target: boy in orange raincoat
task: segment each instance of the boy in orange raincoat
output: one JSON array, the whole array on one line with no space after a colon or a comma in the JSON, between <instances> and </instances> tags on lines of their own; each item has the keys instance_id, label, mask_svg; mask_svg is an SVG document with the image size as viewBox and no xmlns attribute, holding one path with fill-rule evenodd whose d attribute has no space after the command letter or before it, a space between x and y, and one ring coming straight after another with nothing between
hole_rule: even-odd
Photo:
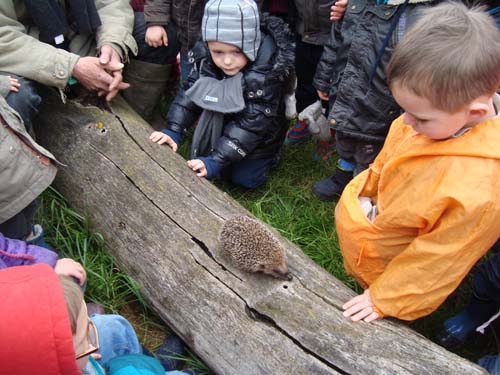
<instances>
[{"instance_id":1,"label":"boy in orange raincoat","mask_svg":"<svg viewBox=\"0 0 500 375\"><path fill-rule=\"evenodd\" d=\"M365 292L344 304L344 316L369 322L381 317L390 316L406 320L412 320L432 313L459 284L473 266L488 250L500 236L500 96L494 92L500 85L500 33L491 17L481 9L469 9L460 3L446 3L423 12L422 17L398 45L387 68L389 84L395 99L406 112L392 124L382 151L371 166L352 180L346 187L336 208L336 226L346 269L365 288Z\"/></svg>"}]
</instances>

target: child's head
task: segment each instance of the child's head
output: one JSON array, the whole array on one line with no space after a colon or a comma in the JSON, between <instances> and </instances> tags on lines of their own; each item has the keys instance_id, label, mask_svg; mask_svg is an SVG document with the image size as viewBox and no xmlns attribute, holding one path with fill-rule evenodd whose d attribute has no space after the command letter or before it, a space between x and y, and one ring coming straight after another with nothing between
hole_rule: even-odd
<instances>
[{"instance_id":1,"label":"child's head","mask_svg":"<svg viewBox=\"0 0 500 375\"><path fill-rule=\"evenodd\" d=\"M397 46L387 68L389 84L397 102L406 111L404 120L418 132L435 139L446 139L465 126L481 121L491 112L492 104L491 97L500 84L500 33L491 17L480 8L469 9L460 3L445 3L424 10L421 17Z\"/></svg>"},{"instance_id":2,"label":"child's head","mask_svg":"<svg viewBox=\"0 0 500 375\"><path fill-rule=\"evenodd\" d=\"M86 305L83 298L83 292L77 283L71 278L67 276L59 276L61 283L68 313L73 338L73 342L78 368L83 369L87 363L89 355L98 350L97 336L95 328L88 317Z\"/></svg>"},{"instance_id":3,"label":"child's head","mask_svg":"<svg viewBox=\"0 0 500 375\"><path fill-rule=\"evenodd\" d=\"M253 0L209 0L206 4L202 24L202 38L208 45L214 63L227 75L235 75L245 67L249 61L254 61L256 56L261 42L259 15L257 6Z\"/></svg>"}]
</instances>

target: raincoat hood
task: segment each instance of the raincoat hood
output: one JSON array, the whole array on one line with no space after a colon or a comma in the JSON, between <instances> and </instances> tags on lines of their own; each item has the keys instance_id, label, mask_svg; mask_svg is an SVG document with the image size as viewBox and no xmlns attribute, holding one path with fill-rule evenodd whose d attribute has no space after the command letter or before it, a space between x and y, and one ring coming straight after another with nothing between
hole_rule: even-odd
<instances>
[{"instance_id":1,"label":"raincoat hood","mask_svg":"<svg viewBox=\"0 0 500 375\"><path fill-rule=\"evenodd\" d=\"M45 264L38 265L13 267L0 271L0 293L2 300L0 307L0 330L1 334L0 355L0 375L81 375L76 362L70 323L62 288L57 275L51 267Z\"/></svg>"}]
</instances>

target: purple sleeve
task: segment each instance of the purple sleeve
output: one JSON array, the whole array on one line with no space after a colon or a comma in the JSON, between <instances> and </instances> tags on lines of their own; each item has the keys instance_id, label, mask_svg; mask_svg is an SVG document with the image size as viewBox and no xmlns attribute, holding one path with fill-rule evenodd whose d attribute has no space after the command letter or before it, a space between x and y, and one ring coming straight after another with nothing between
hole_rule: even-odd
<instances>
[{"instance_id":1,"label":"purple sleeve","mask_svg":"<svg viewBox=\"0 0 500 375\"><path fill-rule=\"evenodd\" d=\"M41 263L46 263L54 268L59 256L54 252L42 247L28 244L24 241L5 238L0 232L0 269L8 267Z\"/></svg>"}]
</instances>

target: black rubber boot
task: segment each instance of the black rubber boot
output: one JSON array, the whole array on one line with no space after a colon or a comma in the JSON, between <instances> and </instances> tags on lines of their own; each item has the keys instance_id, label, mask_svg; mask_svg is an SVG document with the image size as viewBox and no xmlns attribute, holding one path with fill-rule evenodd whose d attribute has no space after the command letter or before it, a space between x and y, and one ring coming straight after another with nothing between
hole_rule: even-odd
<instances>
[{"instance_id":1,"label":"black rubber boot","mask_svg":"<svg viewBox=\"0 0 500 375\"><path fill-rule=\"evenodd\" d=\"M331 201L335 199L341 195L345 187L353 177L353 171L345 171L337 168L333 175L328 178L319 181L314 184L312 190L314 195L323 201Z\"/></svg>"},{"instance_id":2,"label":"black rubber boot","mask_svg":"<svg viewBox=\"0 0 500 375\"><path fill-rule=\"evenodd\" d=\"M124 72L124 82L128 83L132 86L122 92L123 96L134 110L143 117L146 121L151 122L154 110L160 100L166 89L170 74L172 65L162 65L131 59Z\"/></svg>"}]
</instances>

